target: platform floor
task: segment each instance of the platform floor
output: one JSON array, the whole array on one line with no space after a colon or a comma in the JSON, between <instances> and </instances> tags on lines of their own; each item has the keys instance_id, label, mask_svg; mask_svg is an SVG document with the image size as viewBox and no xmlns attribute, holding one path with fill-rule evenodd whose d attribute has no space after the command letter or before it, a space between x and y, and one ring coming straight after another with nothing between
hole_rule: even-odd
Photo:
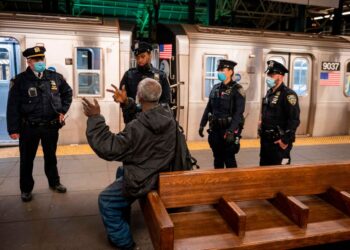
<instances>
[{"instance_id":1,"label":"platform floor","mask_svg":"<svg viewBox=\"0 0 350 250\"><path fill-rule=\"evenodd\" d=\"M115 179L116 168L121 164L117 162L107 162L100 159L91 152L84 151L75 146L76 152L70 150L59 154L58 165L62 183L66 185L68 189L67 194L58 194L49 190L43 167L43 158L39 155L35 161L34 172L35 186L33 192L33 200L28 203L21 203L19 185L19 161L17 148L0 148L0 249L6 250L29 249L36 250L40 249L71 250L90 249L94 250L111 249L107 241L103 225L98 212L97 199L99 192ZM334 144L313 143L317 145L306 146L296 145L292 152L292 160L294 164L320 163L346 161L350 161L350 143L342 141ZM138 203L134 202L132 212L132 230L135 240L142 250L147 250L153 249ZM259 161L259 148L254 145L244 146L237 157L239 167L257 166ZM212 169L212 154L209 149L194 143L190 144L191 152L198 160L201 169ZM350 244L335 245L315 248L317 249L350 249ZM82 150L86 154L79 154ZM64 149L60 147L59 151Z\"/></svg>"}]
</instances>

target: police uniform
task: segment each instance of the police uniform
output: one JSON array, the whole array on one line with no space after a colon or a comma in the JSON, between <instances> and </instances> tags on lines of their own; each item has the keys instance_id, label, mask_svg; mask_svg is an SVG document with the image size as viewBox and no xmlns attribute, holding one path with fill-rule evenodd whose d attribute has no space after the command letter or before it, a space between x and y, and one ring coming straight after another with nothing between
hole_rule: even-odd
<instances>
[{"instance_id":1,"label":"police uniform","mask_svg":"<svg viewBox=\"0 0 350 250\"><path fill-rule=\"evenodd\" d=\"M260 156L260 166L271 165L290 164L291 161L290 154L295 138L295 132L300 123L299 117L300 115L300 111L297 94L293 90L289 88L283 82L276 89L270 88L267 92L266 96L263 98L261 119L260 138L261 145ZM269 74L273 73L283 75L289 72L282 64L272 60L267 62L268 67L265 73ZM282 149L279 145L274 143L280 139L281 139L284 144L288 144L287 149Z\"/></svg>"},{"instance_id":2,"label":"police uniform","mask_svg":"<svg viewBox=\"0 0 350 250\"><path fill-rule=\"evenodd\" d=\"M245 107L245 94L242 86L236 82L231 80L227 85L221 82L213 86L209 98L208 103L203 114L200 124L200 131L204 131L203 130L209 120L208 140L214 156L214 168L224 168L224 164L228 168L237 167L235 155L239 150L239 145L240 135L243 128L243 123L244 119L243 114ZM233 70L237 63L229 60L220 60L218 66L218 71L224 68L228 68Z\"/></svg>"},{"instance_id":3,"label":"police uniform","mask_svg":"<svg viewBox=\"0 0 350 250\"><path fill-rule=\"evenodd\" d=\"M155 68L150 64L143 66L137 66L136 68L132 68L125 72L120 84L120 90L124 85L127 93L127 96L133 98L135 101L137 91L137 87L140 81L146 78L150 78L154 79L160 83L162 88L162 94L159 100L160 103L165 103L170 104L170 86L166 74L162 71ZM145 52L152 52L152 46L145 42L137 42L132 49L135 56Z\"/></svg>"},{"instance_id":4,"label":"police uniform","mask_svg":"<svg viewBox=\"0 0 350 250\"><path fill-rule=\"evenodd\" d=\"M72 90L63 77L63 76L53 71L45 70L41 73L35 72L29 67L24 71L11 80L7 109L7 125L9 134L19 134L20 164L20 188L22 192L22 200L27 201L31 200L31 192L34 185L34 181L32 176L33 164L40 139L43 148L45 164L45 173L51 188L59 192L65 192L65 187L60 184L60 178L58 174L57 167L56 151L58 138L58 130L63 124L59 122L59 114L65 114L68 110L72 101ZM23 52L23 56L27 58L44 57L45 47L36 46L38 47L28 48ZM23 194L29 195L24 197Z\"/></svg>"}]
</instances>

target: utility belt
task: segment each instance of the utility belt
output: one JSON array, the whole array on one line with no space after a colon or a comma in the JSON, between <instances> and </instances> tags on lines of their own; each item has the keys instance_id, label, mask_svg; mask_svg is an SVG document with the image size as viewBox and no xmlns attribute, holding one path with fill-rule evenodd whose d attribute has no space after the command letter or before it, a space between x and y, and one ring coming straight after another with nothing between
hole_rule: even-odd
<instances>
[{"instance_id":1,"label":"utility belt","mask_svg":"<svg viewBox=\"0 0 350 250\"><path fill-rule=\"evenodd\" d=\"M273 142L278 140L282 138L282 137L285 133L278 125L277 128L268 129L262 128L260 131L260 137L264 139L269 141L273 141Z\"/></svg>"},{"instance_id":2,"label":"utility belt","mask_svg":"<svg viewBox=\"0 0 350 250\"><path fill-rule=\"evenodd\" d=\"M232 121L232 117L229 117L217 118L212 115L210 116L209 117L209 128L212 129L228 129L230 126Z\"/></svg>"},{"instance_id":3,"label":"utility belt","mask_svg":"<svg viewBox=\"0 0 350 250\"><path fill-rule=\"evenodd\" d=\"M61 125L58 119L56 119L49 121L44 121L40 122L30 121L26 119L23 119L22 122L25 125L32 127L55 127L60 128L60 124Z\"/></svg>"}]
</instances>

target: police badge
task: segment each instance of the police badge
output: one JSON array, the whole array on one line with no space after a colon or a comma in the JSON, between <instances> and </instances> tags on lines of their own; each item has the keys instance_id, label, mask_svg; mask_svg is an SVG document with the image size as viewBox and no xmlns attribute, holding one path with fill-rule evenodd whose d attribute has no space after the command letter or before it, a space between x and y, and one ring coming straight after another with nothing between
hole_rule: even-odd
<instances>
[{"instance_id":1,"label":"police badge","mask_svg":"<svg viewBox=\"0 0 350 250\"><path fill-rule=\"evenodd\" d=\"M51 91L53 92L57 92L57 86L55 82L56 81L51 80L50 82L51 86Z\"/></svg>"},{"instance_id":2,"label":"police badge","mask_svg":"<svg viewBox=\"0 0 350 250\"><path fill-rule=\"evenodd\" d=\"M28 89L28 93L29 97L36 97L37 95L37 89L35 87L31 87Z\"/></svg>"},{"instance_id":3,"label":"police badge","mask_svg":"<svg viewBox=\"0 0 350 250\"><path fill-rule=\"evenodd\" d=\"M297 101L297 99L295 95L288 95L287 98L288 102L293 106L296 105Z\"/></svg>"}]
</instances>

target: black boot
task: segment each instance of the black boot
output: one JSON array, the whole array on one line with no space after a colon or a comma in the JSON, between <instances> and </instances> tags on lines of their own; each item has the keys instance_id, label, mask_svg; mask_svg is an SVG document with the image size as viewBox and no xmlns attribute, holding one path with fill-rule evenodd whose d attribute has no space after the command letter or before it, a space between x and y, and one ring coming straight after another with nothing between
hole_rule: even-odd
<instances>
[{"instance_id":1,"label":"black boot","mask_svg":"<svg viewBox=\"0 0 350 250\"><path fill-rule=\"evenodd\" d=\"M23 202L28 202L32 200L32 196L31 192L22 192L21 194L21 198Z\"/></svg>"},{"instance_id":2,"label":"black boot","mask_svg":"<svg viewBox=\"0 0 350 250\"><path fill-rule=\"evenodd\" d=\"M58 184L54 186L50 186L50 189L59 193L66 193L67 189L65 186L59 183L60 184Z\"/></svg>"}]
</instances>

